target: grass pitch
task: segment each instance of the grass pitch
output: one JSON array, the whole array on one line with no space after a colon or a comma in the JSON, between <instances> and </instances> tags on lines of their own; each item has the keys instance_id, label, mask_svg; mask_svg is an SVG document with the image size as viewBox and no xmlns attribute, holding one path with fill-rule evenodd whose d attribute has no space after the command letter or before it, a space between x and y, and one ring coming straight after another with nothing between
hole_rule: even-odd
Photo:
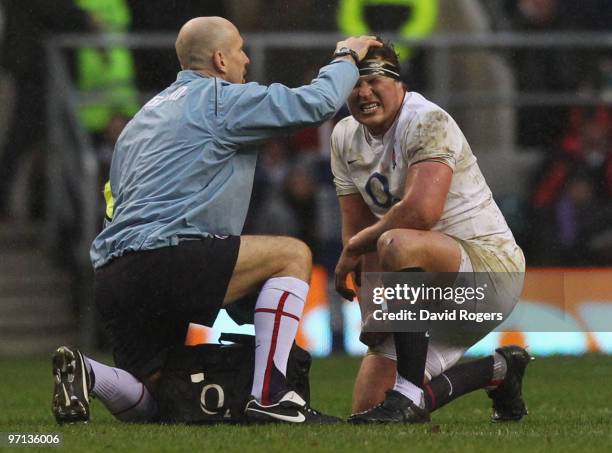
<instances>
[{"instance_id":1,"label":"grass pitch","mask_svg":"<svg viewBox=\"0 0 612 453\"><path fill-rule=\"evenodd\" d=\"M55 424L50 409L52 382L49 359L0 359L0 432L14 432L63 433L63 445L58 449L66 451L202 452L253 451L305 452L310 451L383 452L418 451L451 453L488 451L503 452L612 451L612 357L592 355L583 357L563 357L539 358L529 366L525 380L524 393L530 413L521 423L493 424L489 422L490 402L482 391L467 395L434 413L432 423L419 426L378 426L370 427L345 425L316 427L275 425L257 426L171 426L129 425L114 421L98 400L92 402L92 419L89 424L60 427ZM352 386L359 359L345 357L314 360L311 378L313 407L340 416L349 415ZM14 449L0 445L0 450L7 451Z\"/></svg>"}]
</instances>

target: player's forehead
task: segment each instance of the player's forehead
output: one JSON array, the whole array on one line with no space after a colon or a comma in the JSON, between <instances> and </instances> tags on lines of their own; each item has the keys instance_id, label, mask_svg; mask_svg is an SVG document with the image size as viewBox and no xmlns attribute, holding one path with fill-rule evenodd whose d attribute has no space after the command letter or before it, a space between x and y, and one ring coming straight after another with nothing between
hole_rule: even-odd
<instances>
[{"instance_id":1,"label":"player's forehead","mask_svg":"<svg viewBox=\"0 0 612 453\"><path fill-rule=\"evenodd\" d=\"M355 87L359 87L363 83L369 84L386 83L390 83L394 81L394 79L387 77L383 75L369 74L371 75L364 75L360 76L355 86Z\"/></svg>"},{"instance_id":2,"label":"player's forehead","mask_svg":"<svg viewBox=\"0 0 612 453\"><path fill-rule=\"evenodd\" d=\"M400 80L400 71L398 66L393 62L381 57L375 57L373 58L369 58L359 63L358 67L360 76L360 81L364 80L368 82L387 79L396 80Z\"/></svg>"}]
</instances>

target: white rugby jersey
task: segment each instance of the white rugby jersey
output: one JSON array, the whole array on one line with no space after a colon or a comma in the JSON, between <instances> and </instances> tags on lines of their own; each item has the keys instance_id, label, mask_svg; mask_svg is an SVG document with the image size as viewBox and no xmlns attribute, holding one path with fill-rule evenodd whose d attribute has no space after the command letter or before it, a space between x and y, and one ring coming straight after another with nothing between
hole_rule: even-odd
<instances>
[{"instance_id":1,"label":"white rugby jersey","mask_svg":"<svg viewBox=\"0 0 612 453\"><path fill-rule=\"evenodd\" d=\"M433 160L443 162L453 170L452 181L441 218L432 229L459 239L468 252L475 270L494 270L517 271L516 265L496 263L478 263L486 257L476 257L470 247L470 242L499 251L498 255L505 255L513 261L524 259L502 214L495 202L468 143L457 124L448 113L416 92L406 92L400 113L391 128L381 137L375 137L351 116L343 119L336 126L331 137L331 165L338 196L359 193L372 211L379 219L397 202L402 199L408 170L411 165L424 160Z\"/></svg>"}]
</instances>

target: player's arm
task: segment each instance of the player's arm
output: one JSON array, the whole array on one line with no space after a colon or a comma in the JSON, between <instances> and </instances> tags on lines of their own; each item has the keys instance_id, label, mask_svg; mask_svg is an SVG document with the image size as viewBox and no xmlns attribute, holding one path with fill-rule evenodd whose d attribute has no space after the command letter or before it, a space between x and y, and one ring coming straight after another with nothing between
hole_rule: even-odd
<instances>
[{"instance_id":1,"label":"player's arm","mask_svg":"<svg viewBox=\"0 0 612 453\"><path fill-rule=\"evenodd\" d=\"M376 251L378 238L386 231L399 228L408 229L430 230L439 220L442 214L452 179L453 171L449 166L442 162L431 160L426 160L414 164L408 169L404 196L401 201L397 203L376 223L362 230L351 238L345 246L346 252L350 254L360 255L369 252Z\"/></svg>"},{"instance_id":2,"label":"player's arm","mask_svg":"<svg viewBox=\"0 0 612 453\"><path fill-rule=\"evenodd\" d=\"M350 238L366 228L376 223L377 219L372 213L359 192L347 195L339 196L338 198L340 207L342 224L342 238L343 246L346 246Z\"/></svg>"},{"instance_id":3,"label":"player's arm","mask_svg":"<svg viewBox=\"0 0 612 453\"><path fill-rule=\"evenodd\" d=\"M463 145L463 135L456 124L448 114L438 109L432 109L419 115L418 123L406 128L400 141L403 156L410 165L407 172L403 198L388 211L380 221L351 238L345 248L348 255L365 253L376 250L378 238L385 232L394 229L408 229L431 230L441 218L451 184L453 173Z\"/></svg>"},{"instance_id":4,"label":"player's arm","mask_svg":"<svg viewBox=\"0 0 612 453\"><path fill-rule=\"evenodd\" d=\"M221 82L222 91L220 98L223 105L223 114L218 116L222 129L226 130L227 140L238 144L255 143L277 136L286 135L294 129L318 125L333 117L345 102L359 77L359 73L353 57L338 57L329 64L321 68L317 77L309 84L296 88L290 88L278 83L267 86L251 83L242 85ZM372 36L352 37L338 43L338 48L347 47L354 50L360 60L364 57L370 47L379 47L383 44Z\"/></svg>"},{"instance_id":5,"label":"player's arm","mask_svg":"<svg viewBox=\"0 0 612 453\"><path fill-rule=\"evenodd\" d=\"M404 198L392 207L382 218L372 225L361 230L344 243L344 248L335 270L335 285L338 292L344 297L350 300L355 296L354 292L347 287L346 276L358 268L361 256L365 253L376 251L378 238L386 231L399 228L429 230L437 223L441 216L450 186L453 172L451 168L442 162L430 160L425 160L412 165L408 170ZM346 206L347 210L352 207Z\"/></svg>"},{"instance_id":6,"label":"player's arm","mask_svg":"<svg viewBox=\"0 0 612 453\"><path fill-rule=\"evenodd\" d=\"M372 213L359 192L346 195L342 195L338 197L340 206L342 225L342 237L343 247L346 247L349 240L361 231L376 223L377 219ZM356 294L346 285L346 277L340 288L336 285L340 294L348 300L352 300ZM354 272L353 278L355 283L359 286L360 284L359 277L362 260L360 256L355 262L353 268L347 271L347 273Z\"/></svg>"},{"instance_id":7,"label":"player's arm","mask_svg":"<svg viewBox=\"0 0 612 453\"><path fill-rule=\"evenodd\" d=\"M339 202L341 217L343 246L346 246L349 239L362 230L376 223L377 219L364 200L353 177L347 162L348 158L347 153L351 149L349 145L352 134L348 120L348 118L341 121L335 126L331 136L330 145L330 162L334 185Z\"/></svg>"}]
</instances>

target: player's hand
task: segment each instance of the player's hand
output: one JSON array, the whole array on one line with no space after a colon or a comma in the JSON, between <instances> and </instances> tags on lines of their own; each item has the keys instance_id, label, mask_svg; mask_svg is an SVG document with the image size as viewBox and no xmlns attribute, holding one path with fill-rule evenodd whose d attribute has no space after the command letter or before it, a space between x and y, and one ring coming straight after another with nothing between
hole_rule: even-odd
<instances>
[{"instance_id":1,"label":"player's hand","mask_svg":"<svg viewBox=\"0 0 612 453\"><path fill-rule=\"evenodd\" d=\"M338 293L347 300L353 300L356 293L347 286L347 275L352 272L359 276L361 260L361 256L348 253L345 247L338 261L335 271L335 287Z\"/></svg>"},{"instance_id":2,"label":"player's hand","mask_svg":"<svg viewBox=\"0 0 612 453\"><path fill-rule=\"evenodd\" d=\"M363 60L367 53L370 47L382 47L383 43L374 36L362 36L358 37L350 37L343 41L339 41L336 46L336 50L337 50L343 47L347 47L351 49L357 53L359 61Z\"/></svg>"}]
</instances>

